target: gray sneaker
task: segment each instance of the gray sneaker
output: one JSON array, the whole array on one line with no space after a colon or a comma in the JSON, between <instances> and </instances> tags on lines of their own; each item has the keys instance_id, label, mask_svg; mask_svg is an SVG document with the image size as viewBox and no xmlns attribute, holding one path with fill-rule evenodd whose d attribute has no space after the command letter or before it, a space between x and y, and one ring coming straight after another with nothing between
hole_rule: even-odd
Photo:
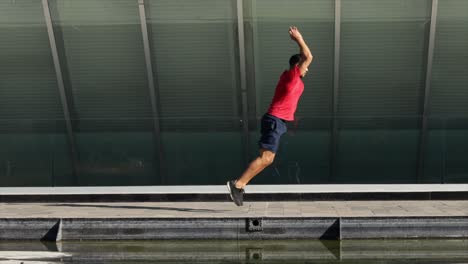
<instances>
[{"instance_id":1,"label":"gray sneaker","mask_svg":"<svg viewBox=\"0 0 468 264\"><path fill-rule=\"evenodd\" d=\"M244 190L235 187L235 180L232 180L227 182L227 187L229 191L231 199L232 199L237 206L242 206L243 204L243 198Z\"/></svg>"}]
</instances>

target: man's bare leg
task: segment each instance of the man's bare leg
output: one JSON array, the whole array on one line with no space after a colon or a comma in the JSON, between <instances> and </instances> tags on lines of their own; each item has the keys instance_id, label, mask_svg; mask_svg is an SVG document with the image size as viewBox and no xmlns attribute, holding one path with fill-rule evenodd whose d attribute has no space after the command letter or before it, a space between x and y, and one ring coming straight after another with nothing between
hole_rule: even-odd
<instances>
[{"instance_id":1,"label":"man's bare leg","mask_svg":"<svg viewBox=\"0 0 468 264\"><path fill-rule=\"evenodd\" d=\"M258 157L250 163L248 167L245 171L236 182L235 187L238 188L242 188L246 186L250 181L253 178L258 174L264 169L270 165L271 165L275 157L275 153L269 150L264 149L260 149L260 153Z\"/></svg>"}]
</instances>

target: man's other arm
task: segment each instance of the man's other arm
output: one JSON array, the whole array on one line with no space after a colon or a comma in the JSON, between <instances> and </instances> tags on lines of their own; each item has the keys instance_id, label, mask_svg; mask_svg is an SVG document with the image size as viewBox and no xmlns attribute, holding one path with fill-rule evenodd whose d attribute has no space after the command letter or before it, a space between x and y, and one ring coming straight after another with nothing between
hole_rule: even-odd
<instances>
[{"instance_id":1,"label":"man's other arm","mask_svg":"<svg viewBox=\"0 0 468 264\"><path fill-rule=\"evenodd\" d=\"M306 74L308 70L308 66L310 65L313 60L313 56L309 48L303 38L302 35L297 28L297 27L293 26L289 28L289 32L291 39L293 39L298 45L300 49L300 53L303 57L298 67L299 67L301 75L302 77Z\"/></svg>"}]
</instances>

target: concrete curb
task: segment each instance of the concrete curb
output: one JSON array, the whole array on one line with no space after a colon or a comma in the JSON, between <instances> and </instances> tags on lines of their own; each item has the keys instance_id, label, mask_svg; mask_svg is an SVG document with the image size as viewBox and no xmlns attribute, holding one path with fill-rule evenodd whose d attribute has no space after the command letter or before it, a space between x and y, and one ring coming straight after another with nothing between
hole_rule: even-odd
<instances>
[{"instance_id":1,"label":"concrete curb","mask_svg":"<svg viewBox=\"0 0 468 264\"><path fill-rule=\"evenodd\" d=\"M343 217L339 218L331 217L267 217L259 218L254 218L110 218L82 218L42 219L0 219L0 240L41 240L50 241L73 240L194 240L217 239L221 240L308 239L340 240L353 239L367 239L450 238L468 238L468 217Z\"/></svg>"}]
</instances>

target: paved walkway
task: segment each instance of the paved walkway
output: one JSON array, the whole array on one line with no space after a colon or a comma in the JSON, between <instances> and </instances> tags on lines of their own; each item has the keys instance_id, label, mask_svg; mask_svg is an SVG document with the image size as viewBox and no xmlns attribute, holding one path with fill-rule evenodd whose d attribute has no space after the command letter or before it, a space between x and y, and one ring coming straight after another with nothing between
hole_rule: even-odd
<instances>
[{"instance_id":1,"label":"paved walkway","mask_svg":"<svg viewBox=\"0 0 468 264\"><path fill-rule=\"evenodd\" d=\"M135 203L0 203L0 219L13 218L229 218L252 217L292 217L296 218L307 217L408 217L416 216L421 217L446 216L468 216L468 200L460 201L330 201L272 202L244 202L244 207L237 207L231 202L157 202Z\"/></svg>"}]
</instances>

